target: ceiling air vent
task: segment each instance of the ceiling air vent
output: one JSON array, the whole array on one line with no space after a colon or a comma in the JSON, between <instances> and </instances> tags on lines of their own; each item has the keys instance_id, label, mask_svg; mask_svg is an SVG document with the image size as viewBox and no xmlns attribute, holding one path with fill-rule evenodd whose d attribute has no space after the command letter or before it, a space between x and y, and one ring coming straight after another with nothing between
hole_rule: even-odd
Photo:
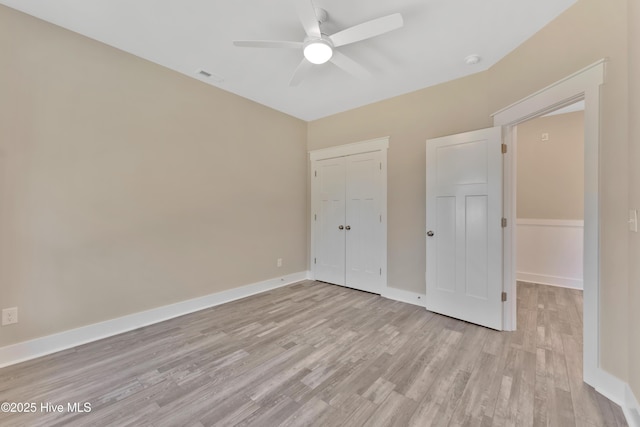
<instances>
[{"instance_id":1,"label":"ceiling air vent","mask_svg":"<svg viewBox=\"0 0 640 427\"><path fill-rule=\"evenodd\" d=\"M210 79L216 82L220 82L224 80L222 77L203 69L198 69L196 72L197 75L205 78Z\"/></svg>"}]
</instances>

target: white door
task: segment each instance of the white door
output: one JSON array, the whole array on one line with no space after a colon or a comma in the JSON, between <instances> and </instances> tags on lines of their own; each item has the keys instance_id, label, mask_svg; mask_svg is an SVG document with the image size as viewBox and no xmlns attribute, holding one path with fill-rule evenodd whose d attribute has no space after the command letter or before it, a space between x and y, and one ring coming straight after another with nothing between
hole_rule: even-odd
<instances>
[{"instance_id":1,"label":"white door","mask_svg":"<svg viewBox=\"0 0 640 427\"><path fill-rule=\"evenodd\" d=\"M497 127L428 140L426 159L427 180L426 215L427 232L426 243L426 306L428 310L498 330L502 330L502 166L501 127Z\"/></svg>"},{"instance_id":2,"label":"white door","mask_svg":"<svg viewBox=\"0 0 640 427\"><path fill-rule=\"evenodd\" d=\"M346 286L375 293L381 293L382 257L381 245L383 232L381 211L380 207L382 182L381 154L379 151L370 153L358 154L345 157L346 183L346 218L345 222L346 252Z\"/></svg>"},{"instance_id":3,"label":"white door","mask_svg":"<svg viewBox=\"0 0 640 427\"><path fill-rule=\"evenodd\" d=\"M315 170L317 205L317 213L315 214L316 238L315 279L318 280L341 285L345 285L345 162L344 157L317 161Z\"/></svg>"},{"instance_id":4,"label":"white door","mask_svg":"<svg viewBox=\"0 0 640 427\"><path fill-rule=\"evenodd\" d=\"M381 293L383 285L382 267L385 254L384 226L382 220L383 188L382 154L377 151L315 161L314 165L313 178L315 238L314 263L315 279L370 292Z\"/></svg>"}]
</instances>

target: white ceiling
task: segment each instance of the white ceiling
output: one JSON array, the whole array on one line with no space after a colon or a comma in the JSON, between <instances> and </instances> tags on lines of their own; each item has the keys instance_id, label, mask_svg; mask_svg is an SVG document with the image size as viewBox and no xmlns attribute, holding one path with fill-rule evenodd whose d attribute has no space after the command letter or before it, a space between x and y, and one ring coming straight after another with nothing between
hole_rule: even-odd
<instances>
[{"instance_id":1,"label":"white ceiling","mask_svg":"<svg viewBox=\"0 0 640 427\"><path fill-rule=\"evenodd\" d=\"M295 68L303 57L299 50L241 48L232 46L232 40L263 39L302 41L305 33L298 19L294 2L306 0L0 0L0 3L58 25L304 120L312 120L457 78L487 69L573 4L577 0L397 0L393 2L380 0L313 0L314 6L328 10L329 18L321 29L329 34L371 19L398 12L403 15L405 27L372 39L339 48L341 52L358 61L372 72L373 78L360 81L329 63L316 66L298 87L289 87L288 83ZM465 65L464 58L471 54L479 54L484 60L475 66ZM222 78L202 78L196 72L201 68Z\"/></svg>"}]
</instances>

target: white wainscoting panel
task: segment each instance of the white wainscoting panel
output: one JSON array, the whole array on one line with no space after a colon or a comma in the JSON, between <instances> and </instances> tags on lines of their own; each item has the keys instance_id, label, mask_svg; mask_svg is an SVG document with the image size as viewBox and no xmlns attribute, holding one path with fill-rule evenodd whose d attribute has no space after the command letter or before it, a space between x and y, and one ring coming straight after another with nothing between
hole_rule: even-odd
<instances>
[{"instance_id":1,"label":"white wainscoting panel","mask_svg":"<svg viewBox=\"0 0 640 427\"><path fill-rule=\"evenodd\" d=\"M583 235L584 221L578 220L519 219L517 219L517 280L578 289L583 289Z\"/></svg>"}]
</instances>

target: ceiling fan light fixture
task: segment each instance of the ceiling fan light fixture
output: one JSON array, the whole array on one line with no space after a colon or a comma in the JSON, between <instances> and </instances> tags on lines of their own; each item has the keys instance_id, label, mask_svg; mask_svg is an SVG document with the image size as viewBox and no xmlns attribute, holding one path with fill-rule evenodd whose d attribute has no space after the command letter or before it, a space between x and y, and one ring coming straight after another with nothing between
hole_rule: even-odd
<instances>
[{"instance_id":1,"label":"ceiling fan light fixture","mask_svg":"<svg viewBox=\"0 0 640 427\"><path fill-rule=\"evenodd\" d=\"M321 64L325 63L330 60L333 54L333 48L329 42L323 39L315 39L317 40L312 40L306 43L303 50L304 56L307 60L313 64Z\"/></svg>"}]
</instances>

